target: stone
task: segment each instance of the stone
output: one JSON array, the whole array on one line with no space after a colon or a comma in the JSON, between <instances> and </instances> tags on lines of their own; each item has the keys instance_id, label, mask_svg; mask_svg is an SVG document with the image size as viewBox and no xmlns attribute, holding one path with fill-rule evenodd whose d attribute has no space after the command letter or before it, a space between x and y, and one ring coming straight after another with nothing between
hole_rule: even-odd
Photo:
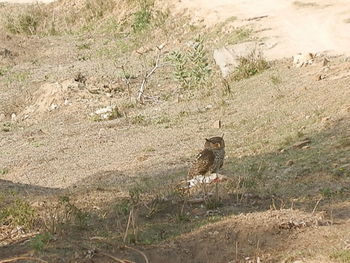
<instances>
[{"instance_id":1,"label":"stone","mask_svg":"<svg viewBox=\"0 0 350 263\"><path fill-rule=\"evenodd\" d=\"M297 55L293 56L293 65L296 67L301 67L305 66L310 65L314 62L315 54L311 53L298 53Z\"/></svg>"},{"instance_id":2,"label":"stone","mask_svg":"<svg viewBox=\"0 0 350 263\"><path fill-rule=\"evenodd\" d=\"M17 120L17 116L14 112L13 114L12 112L11 119L12 122L16 122Z\"/></svg>"},{"instance_id":3,"label":"stone","mask_svg":"<svg viewBox=\"0 0 350 263\"><path fill-rule=\"evenodd\" d=\"M217 120L213 123L212 128L219 129L220 129L222 125L221 120Z\"/></svg>"},{"instance_id":4,"label":"stone","mask_svg":"<svg viewBox=\"0 0 350 263\"><path fill-rule=\"evenodd\" d=\"M0 114L0 122L5 121L6 118L5 114L1 113L3 114Z\"/></svg>"}]
</instances>

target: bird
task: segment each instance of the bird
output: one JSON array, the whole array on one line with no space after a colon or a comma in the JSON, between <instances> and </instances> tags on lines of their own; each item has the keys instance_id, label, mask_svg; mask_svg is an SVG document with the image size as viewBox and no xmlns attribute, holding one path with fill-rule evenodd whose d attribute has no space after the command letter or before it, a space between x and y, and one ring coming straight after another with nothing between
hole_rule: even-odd
<instances>
[{"instance_id":1,"label":"bird","mask_svg":"<svg viewBox=\"0 0 350 263\"><path fill-rule=\"evenodd\" d=\"M188 178L190 179L196 176L201 175L205 176L208 172L210 174L213 173L217 173L219 169L223 166L223 162L225 155L225 144L224 140L222 135L222 137L212 137L206 140L204 145L204 149L198 154L195 160L192 164L188 171Z\"/></svg>"}]
</instances>

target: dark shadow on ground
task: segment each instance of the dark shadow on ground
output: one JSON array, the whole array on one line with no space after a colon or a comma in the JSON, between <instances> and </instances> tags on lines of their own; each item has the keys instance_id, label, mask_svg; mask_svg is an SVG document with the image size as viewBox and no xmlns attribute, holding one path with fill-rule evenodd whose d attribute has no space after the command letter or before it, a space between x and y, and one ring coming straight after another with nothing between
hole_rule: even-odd
<instances>
[{"instance_id":1,"label":"dark shadow on ground","mask_svg":"<svg viewBox=\"0 0 350 263\"><path fill-rule=\"evenodd\" d=\"M186 177L186 165L160 171L148 171L131 178L118 171L109 171L92 175L82 183L88 186L86 193L90 193L98 188L101 192L116 189L129 191L130 197L116 198L97 211L91 210L85 212L89 215L86 228L81 229L75 224L68 226L64 238L66 258L72 260L79 247L73 244L83 242L86 247L98 247L116 255L131 256L117 248L121 244L132 206L137 212L137 237L133 232L131 226L126 240L143 250L149 251L150 262L159 262L168 256L172 258L171 262L217 262L217 248L214 238L212 246L207 247L209 253L202 253L203 248L192 244L199 242L196 236L187 235L188 242L201 251L186 251L186 244L177 239L181 234L191 232L204 225L223 220L224 216L254 213L293 208L312 214L313 210L326 212L325 222L332 220L333 223L346 224L350 217L349 203L350 193L350 119L343 119L315 134L307 134L291 139L273 152L226 160L223 172L230 179L220 187L221 203L217 206L209 206L205 204L189 204L177 190L178 183ZM264 230L254 231L253 224L247 236L249 238L255 235L264 236ZM49 247L46 251L48 255L60 257L61 252ZM309 143L301 147L293 147L298 141L303 141L305 137L309 138ZM221 253L233 254L235 237L230 240L231 251L226 249ZM275 245L291 234L283 232L282 236L270 244ZM281 234L272 227L267 231L272 231L274 237ZM164 249L164 253L154 253L152 247L155 243L157 251ZM202 230L201 237L210 240L209 234L205 236ZM107 262L97 256L95 262ZM15 251L17 245L6 248ZM27 252L30 248L23 248L22 252ZM101 238L92 241L92 236ZM133 254L133 258L143 262L137 255L136 259ZM183 256L175 258L178 252ZM21 191L27 190L23 185ZM270 247L262 246L268 251ZM183 257L188 253L188 258ZM243 251L240 255L245 256Z\"/></svg>"}]
</instances>

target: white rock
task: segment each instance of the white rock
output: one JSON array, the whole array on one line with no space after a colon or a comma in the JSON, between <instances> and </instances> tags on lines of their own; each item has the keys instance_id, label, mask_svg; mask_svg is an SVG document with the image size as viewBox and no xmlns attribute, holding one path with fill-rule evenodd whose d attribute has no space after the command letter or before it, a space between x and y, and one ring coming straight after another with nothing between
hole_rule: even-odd
<instances>
[{"instance_id":1,"label":"white rock","mask_svg":"<svg viewBox=\"0 0 350 263\"><path fill-rule=\"evenodd\" d=\"M12 122L16 122L17 120L17 116L14 112L13 114L12 112L11 119Z\"/></svg>"},{"instance_id":2,"label":"white rock","mask_svg":"<svg viewBox=\"0 0 350 263\"><path fill-rule=\"evenodd\" d=\"M114 107L110 106L108 106L104 108L101 108L95 111L95 114L100 115L105 113L112 112Z\"/></svg>"},{"instance_id":3,"label":"white rock","mask_svg":"<svg viewBox=\"0 0 350 263\"><path fill-rule=\"evenodd\" d=\"M294 56L293 57L293 65L296 67L301 67L305 66L310 65L314 62L315 54L309 53L300 53Z\"/></svg>"},{"instance_id":4,"label":"white rock","mask_svg":"<svg viewBox=\"0 0 350 263\"><path fill-rule=\"evenodd\" d=\"M49 111L52 111L59 108L60 107L56 104L51 104L51 107L50 105Z\"/></svg>"}]
</instances>

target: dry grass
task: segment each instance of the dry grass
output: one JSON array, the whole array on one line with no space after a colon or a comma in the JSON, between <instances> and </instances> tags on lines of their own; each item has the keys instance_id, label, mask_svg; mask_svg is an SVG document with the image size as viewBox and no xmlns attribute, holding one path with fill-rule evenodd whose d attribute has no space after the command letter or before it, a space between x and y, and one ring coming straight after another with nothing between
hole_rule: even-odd
<instances>
[{"instance_id":1,"label":"dry grass","mask_svg":"<svg viewBox=\"0 0 350 263\"><path fill-rule=\"evenodd\" d=\"M239 63L235 70L230 74L229 78L235 81L240 81L240 80L248 78L264 71L265 70L269 68L269 64L262 56L262 54L255 50L250 54L246 57L243 57L239 59Z\"/></svg>"},{"instance_id":2,"label":"dry grass","mask_svg":"<svg viewBox=\"0 0 350 263\"><path fill-rule=\"evenodd\" d=\"M349 197L349 170L348 166L349 138L349 122L346 116L348 80L342 79L316 82L311 78L313 66L301 69L288 68L284 61L269 65L258 53L243 59L229 83L232 92L224 94L215 66L208 55L200 62L214 70L199 89L180 89L173 78L174 68L163 56L161 61L163 65L149 80L146 87L146 102L142 106L133 100L147 69L152 68L157 52L156 46L166 42L166 52L185 52L195 36L213 31L188 24L186 18L162 16L151 7L152 17L142 14L128 17L122 26L110 17L110 7L91 16L104 18L89 20L97 26L92 34L52 36L45 38L29 38L19 35L13 37L24 40L23 49L30 55L15 57L16 66L0 75L0 94L19 102L18 107L6 111L6 118L13 112L21 113L23 109L44 98L39 97L29 101L19 99L51 89L35 83L70 81L67 90L54 96L60 108L41 115L30 113L28 119L14 124L10 122L9 131L0 133L3 142L0 156L2 180L12 180L17 183L1 183L1 192L6 188L16 189L29 200L48 200L44 206L39 203L40 229L42 233L20 248L14 246L4 252L9 253L19 249L29 250L34 249L48 257L64 257L67 261L86 254L77 255L76 243L85 243L92 247L105 248L117 254L125 236L125 243L149 244L170 243L176 238L186 248L191 247L192 251L214 251L216 242L223 242L218 256L232 258L232 244L239 241L237 257L243 260L246 256L257 255L257 245L260 253L273 256L265 261L277 261L293 252L275 246L292 236L294 247L310 247L310 233L324 233L316 228L309 231L280 230L277 216L289 218L292 214L304 219L300 214L286 208L297 207L311 213L319 199L318 209L329 211ZM179 191L177 186L185 177L189 163L203 146L204 137L223 134L227 143L227 156L223 171L230 179L220 187L220 203L208 202L204 205L187 205L186 195ZM113 119L94 123L87 115L103 105L117 105L122 112L116 111ZM15 219L28 206L6 208L8 227L14 227L16 221L10 221L11 216ZM212 37L203 40L204 46L197 46L211 54L214 44L228 39L219 39ZM150 246L146 252L170 260L178 258ZM299 149L291 146L306 137L310 139L310 148ZM336 244L336 240L315 234L320 242ZM343 223L342 218L349 212L343 209L341 215L332 214L332 219ZM79 71L86 80L78 84L73 79ZM173 249L192 263L193 258L181 250ZM29 66L31 71L25 78L17 73ZM231 41L249 37L244 30ZM224 123L220 129L214 128L213 123L219 119ZM328 226L332 233L343 233L341 228ZM315 247L306 257L311 258L318 256ZM22 86L28 87L28 95L19 92ZM156 27L155 18L158 13L162 19L157 19L162 26ZM209 260L207 255L199 255L200 259ZM65 247L65 254L60 253L59 247ZM50 91L44 99L52 98ZM125 72L121 72L120 65L124 65ZM322 256L330 256L325 249ZM259 226L253 232L251 225ZM330 69L328 74L338 74ZM37 61L32 64L32 55ZM250 221L246 224L246 213ZM42 32L39 25L36 32ZM298 260L295 255L289 259ZM130 87L125 84L130 79Z\"/></svg>"}]
</instances>

